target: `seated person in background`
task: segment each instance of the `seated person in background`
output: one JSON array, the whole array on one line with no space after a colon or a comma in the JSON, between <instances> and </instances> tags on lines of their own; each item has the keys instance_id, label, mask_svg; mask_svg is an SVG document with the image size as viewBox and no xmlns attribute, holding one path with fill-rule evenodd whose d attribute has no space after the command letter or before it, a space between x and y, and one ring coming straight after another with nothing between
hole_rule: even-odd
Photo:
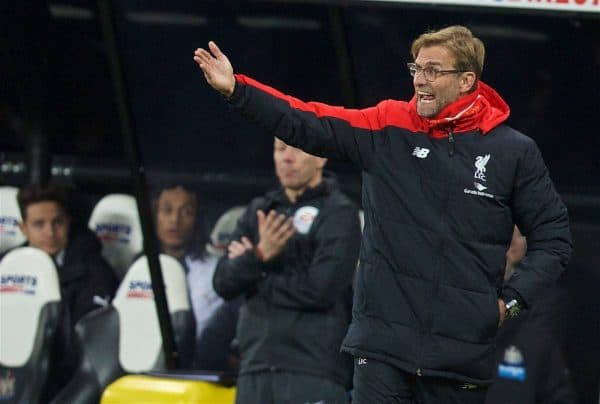
<instances>
[{"instance_id":1,"label":"seated person in background","mask_svg":"<svg viewBox=\"0 0 600 404\"><path fill-rule=\"evenodd\" d=\"M527 311L516 313L509 312L498 332L496 341L497 349L497 373L492 385L487 392L486 404L570 404L576 401L569 374L569 370L559 343L552 333L550 326L545 320L553 309L546 304L551 289ZM506 254L506 267L505 280L510 279L515 267L525 256L527 249L527 241L515 225L511 246Z\"/></svg>"},{"instance_id":2,"label":"seated person in background","mask_svg":"<svg viewBox=\"0 0 600 404\"><path fill-rule=\"evenodd\" d=\"M236 373L239 371L240 359L239 349L236 338L236 331L240 308L244 302L243 295L232 300L227 301L218 308L206 325L196 344L194 362L194 368L211 371L232 372Z\"/></svg>"},{"instance_id":3,"label":"seated person in background","mask_svg":"<svg viewBox=\"0 0 600 404\"><path fill-rule=\"evenodd\" d=\"M239 310L244 301L244 296L239 296L238 298L224 302L215 312L207 324L197 341L194 360L194 368L212 371L232 372L237 373L239 369L239 351L235 337ZM230 208L221 215L215 224L210 236L210 241L207 245L208 252L219 257L223 256L227 251L228 246L231 241L232 234L235 230L238 220L245 210L245 206L237 206Z\"/></svg>"},{"instance_id":4,"label":"seated person in background","mask_svg":"<svg viewBox=\"0 0 600 404\"><path fill-rule=\"evenodd\" d=\"M236 403L260 404L299 402L348 403L346 389L353 368L349 355L340 353L340 346L351 319L352 278L357 263L361 232L357 207L339 189L334 180L322 176L326 159L310 155L275 138L273 156L280 185L277 189L253 200L248 206L231 238L227 256L219 261L213 280L217 293L229 300L241 296L246 299L240 310L237 331L241 357L240 376L237 381Z\"/></svg>"},{"instance_id":5,"label":"seated person in background","mask_svg":"<svg viewBox=\"0 0 600 404\"><path fill-rule=\"evenodd\" d=\"M206 223L205 216L201 211L198 197L194 192L179 185L166 185L159 188L153 199L153 206L156 213L156 230L161 252L169 255L179 260L186 270L189 293L196 323L196 340L200 336L206 324L216 310L222 305L223 301L215 292L212 283L212 279L218 258L206 252L206 244L209 238Z\"/></svg>"},{"instance_id":6,"label":"seated person in background","mask_svg":"<svg viewBox=\"0 0 600 404\"><path fill-rule=\"evenodd\" d=\"M53 347L51 363L52 368L48 396L52 395L69 380L77 359L76 349L73 345L73 328L76 322L87 313L109 302L114 295L118 284L113 271L101 254L101 244L94 233L84 227L71 226L68 197L66 191L58 186L51 184L45 187L33 184L22 187L16 195L22 218L20 228L26 239L26 245L42 250L52 257L56 265L61 290L62 306L61 318Z\"/></svg>"}]
</instances>

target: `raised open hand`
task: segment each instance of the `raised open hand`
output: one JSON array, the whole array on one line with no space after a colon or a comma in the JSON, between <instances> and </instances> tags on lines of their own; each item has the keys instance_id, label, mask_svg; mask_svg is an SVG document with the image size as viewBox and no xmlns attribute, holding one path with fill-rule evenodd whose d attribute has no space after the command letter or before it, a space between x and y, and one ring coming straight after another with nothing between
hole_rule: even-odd
<instances>
[{"instance_id":1,"label":"raised open hand","mask_svg":"<svg viewBox=\"0 0 600 404\"><path fill-rule=\"evenodd\" d=\"M223 54L216 44L211 40L208 44L210 52L202 48L198 48L194 53L194 59L201 69L209 85L222 94L228 97L232 95L235 87L235 78L233 74L233 68L227 56Z\"/></svg>"}]
</instances>

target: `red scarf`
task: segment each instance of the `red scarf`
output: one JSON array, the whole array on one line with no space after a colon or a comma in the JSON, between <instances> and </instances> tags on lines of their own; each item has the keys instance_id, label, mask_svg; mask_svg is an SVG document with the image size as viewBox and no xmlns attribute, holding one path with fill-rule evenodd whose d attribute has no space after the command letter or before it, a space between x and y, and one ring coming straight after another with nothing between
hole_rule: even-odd
<instances>
[{"instance_id":1,"label":"red scarf","mask_svg":"<svg viewBox=\"0 0 600 404\"><path fill-rule=\"evenodd\" d=\"M485 134L506 120L510 113L510 108L497 92L487 85L480 81L475 91L463 97L448 105L433 119L419 117L420 125L420 129L434 138L443 138L448 136L448 132L461 133L478 130ZM416 114L416 95L410 100L410 106L413 113Z\"/></svg>"}]
</instances>

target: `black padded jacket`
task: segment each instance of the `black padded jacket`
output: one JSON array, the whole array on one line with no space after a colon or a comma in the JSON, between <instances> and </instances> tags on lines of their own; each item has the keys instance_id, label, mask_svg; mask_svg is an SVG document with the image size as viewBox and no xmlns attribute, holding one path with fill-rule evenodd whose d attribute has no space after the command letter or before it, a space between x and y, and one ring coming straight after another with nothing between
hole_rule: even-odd
<instances>
[{"instance_id":1,"label":"black padded jacket","mask_svg":"<svg viewBox=\"0 0 600 404\"><path fill-rule=\"evenodd\" d=\"M304 102L242 75L236 75L236 88L228 102L232 107L287 143L315 155L351 161L362 170L362 198L365 220L351 325L342 348L355 356L378 359L412 374L442 377L479 384L489 383L493 376L496 336L499 314L498 299L501 295L506 301L516 297L524 305L531 304L541 290L557 279L569 260L572 248L567 211L552 183L538 148L533 140L504 124L510 112L509 107L493 89L480 81L475 91L444 108L434 120L417 115L415 97L410 102L387 100L367 109L347 109L314 102ZM502 286L506 251L510 243L515 223L528 240L528 253L507 284Z\"/></svg>"},{"instance_id":2,"label":"black padded jacket","mask_svg":"<svg viewBox=\"0 0 600 404\"><path fill-rule=\"evenodd\" d=\"M352 361L348 355L340 353L341 343L350 322L352 294L352 277L355 272L360 244L360 227L357 207L337 187L334 182L327 179L316 187L305 191L294 204L290 202L281 188L251 201L230 240L238 240L243 236L248 237L255 245L258 241L256 210L268 211L272 210L294 217L294 224L297 230L278 257L266 264L259 261L252 251L234 259L222 258L217 266L213 280L215 290L226 300L243 294L247 300L241 307L237 329L237 335L241 357L240 373L268 371L283 371L302 372L326 378L347 386L352 370Z\"/></svg>"}]
</instances>

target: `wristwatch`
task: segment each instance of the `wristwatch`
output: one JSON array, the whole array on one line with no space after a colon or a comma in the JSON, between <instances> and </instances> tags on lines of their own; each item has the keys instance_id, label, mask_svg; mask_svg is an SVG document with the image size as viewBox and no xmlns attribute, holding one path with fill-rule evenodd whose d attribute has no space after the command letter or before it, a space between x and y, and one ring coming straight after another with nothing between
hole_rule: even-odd
<instances>
[{"instance_id":1,"label":"wristwatch","mask_svg":"<svg viewBox=\"0 0 600 404\"><path fill-rule=\"evenodd\" d=\"M521 307L517 299L513 299L511 300L505 304L506 314L505 318L513 318L518 316L521 310Z\"/></svg>"}]
</instances>

